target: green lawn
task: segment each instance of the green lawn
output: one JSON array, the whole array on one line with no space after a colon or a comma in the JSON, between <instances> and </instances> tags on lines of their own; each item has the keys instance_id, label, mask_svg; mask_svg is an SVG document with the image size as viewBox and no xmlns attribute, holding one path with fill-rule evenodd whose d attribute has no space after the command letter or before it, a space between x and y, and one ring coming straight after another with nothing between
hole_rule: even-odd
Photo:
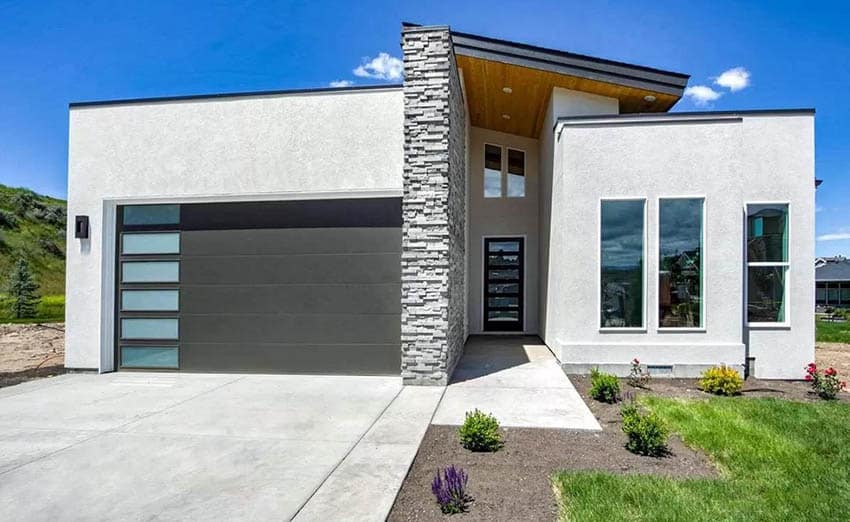
<instances>
[{"instance_id":1,"label":"green lawn","mask_svg":"<svg viewBox=\"0 0 850 522\"><path fill-rule=\"evenodd\" d=\"M850 321L840 322L832 322L816 320L816 341L821 342L831 342L850 343Z\"/></svg>"},{"instance_id":2,"label":"green lawn","mask_svg":"<svg viewBox=\"0 0 850 522\"><path fill-rule=\"evenodd\" d=\"M37 317L20 319L13 318L6 300L4 296L0 296L0 323L35 323L58 322L64 322L65 295L50 295L43 296L38 308L38 312Z\"/></svg>"},{"instance_id":3,"label":"green lawn","mask_svg":"<svg viewBox=\"0 0 850 522\"><path fill-rule=\"evenodd\" d=\"M715 398L704 400L687 400L647 398L645 404L660 415L691 446L704 449L723 471L723 477L717 479L681 480L647 476L625 476L594 472L562 472L553 477L563 503L562 519L582 521L607 520L722 521L731 520L850 520L850 405L836 402L802 403L773 399Z\"/></svg>"}]
</instances>

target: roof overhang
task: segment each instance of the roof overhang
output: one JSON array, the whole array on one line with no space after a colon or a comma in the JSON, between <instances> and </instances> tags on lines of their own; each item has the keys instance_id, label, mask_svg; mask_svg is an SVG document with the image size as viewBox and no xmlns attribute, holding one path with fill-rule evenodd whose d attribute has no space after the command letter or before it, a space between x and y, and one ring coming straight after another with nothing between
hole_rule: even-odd
<instances>
[{"instance_id":1,"label":"roof overhang","mask_svg":"<svg viewBox=\"0 0 850 522\"><path fill-rule=\"evenodd\" d=\"M472 125L535 138L539 137L552 88L559 87L618 99L621 113L666 112L680 99L689 79L688 75L566 52L453 31L452 38L458 66L462 71Z\"/></svg>"}]
</instances>

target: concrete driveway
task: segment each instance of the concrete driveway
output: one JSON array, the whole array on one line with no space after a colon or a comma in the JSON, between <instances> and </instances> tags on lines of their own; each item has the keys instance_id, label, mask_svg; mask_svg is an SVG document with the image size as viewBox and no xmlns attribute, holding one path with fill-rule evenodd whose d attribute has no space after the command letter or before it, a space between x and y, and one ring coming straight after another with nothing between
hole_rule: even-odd
<instances>
[{"instance_id":1,"label":"concrete driveway","mask_svg":"<svg viewBox=\"0 0 850 522\"><path fill-rule=\"evenodd\" d=\"M402 387L399 377L275 376L116 373L107 375L71 374L0 389L0 512L5 520L150 520L154 519L327 520L332 519L383 520L391 506L444 389L437 387Z\"/></svg>"}]
</instances>

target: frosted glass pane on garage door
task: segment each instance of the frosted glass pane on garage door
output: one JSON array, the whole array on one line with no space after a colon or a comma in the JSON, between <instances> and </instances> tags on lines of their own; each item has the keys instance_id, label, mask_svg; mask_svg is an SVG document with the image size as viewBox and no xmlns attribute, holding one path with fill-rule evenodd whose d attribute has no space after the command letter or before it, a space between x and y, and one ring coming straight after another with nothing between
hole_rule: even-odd
<instances>
[{"instance_id":1,"label":"frosted glass pane on garage door","mask_svg":"<svg viewBox=\"0 0 850 522\"><path fill-rule=\"evenodd\" d=\"M177 311L179 308L179 290L122 290L121 309L127 311Z\"/></svg>"},{"instance_id":2,"label":"frosted glass pane on garage door","mask_svg":"<svg viewBox=\"0 0 850 522\"><path fill-rule=\"evenodd\" d=\"M178 339L178 319L174 318L123 318L121 321L121 339Z\"/></svg>"},{"instance_id":3,"label":"frosted glass pane on garage door","mask_svg":"<svg viewBox=\"0 0 850 522\"><path fill-rule=\"evenodd\" d=\"M180 252L180 234L176 232L170 233L126 233L122 235L122 253L127 255L136 254L176 254Z\"/></svg>"},{"instance_id":4,"label":"frosted glass pane on garage door","mask_svg":"<svg viewBox=\"0 0 850 522\"><path fill-rule=\"evenodd\" d=\"M123 346L121 349L121 367L126 368L178 368L178 350L176 346L165 347L151 346Z\"/></svg>"},{"instance_id":5,"label":"frosted glass pane on garage door","mask_svg":"<svg viewBox=\"0 0 850 522\"><path fill-rule=\"evenodd\" d=\"M134 262L122 262L122 282L127 283L139 283L154 282L158 283L167 282L178 282L179 278L179 262L175 261L134 261Z\"/></svg>"},{"instance_id":6,"label":"frosted glass pane on garage door","mask_svg":"<svg viewBox=\"0 0 850 522\"><path fill-rule=\"evenodd\" d=\"M179 205L173 204L167 205L141 205L127 206L123 208L123 225L153 225L178 224L180 215Z\"/></svg>"}]
</instances>

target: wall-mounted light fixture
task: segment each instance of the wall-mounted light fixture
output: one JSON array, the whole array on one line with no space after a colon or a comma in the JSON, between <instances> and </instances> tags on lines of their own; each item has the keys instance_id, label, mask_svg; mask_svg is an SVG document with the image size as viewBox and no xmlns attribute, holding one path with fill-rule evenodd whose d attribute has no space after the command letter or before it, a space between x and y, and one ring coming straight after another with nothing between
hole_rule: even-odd
<instances>
[{"instance_id":1,"label":"wall-mounted light fixture","mask_svg":"<svg viewBox=\"0 0 850 522\"><path fill-rule=\"evenodd\" d=\"M89 238L89 217L84 215L80 216L75 216L75 238L81 239L85 239Z\"/></svg>"}]
</instances>

